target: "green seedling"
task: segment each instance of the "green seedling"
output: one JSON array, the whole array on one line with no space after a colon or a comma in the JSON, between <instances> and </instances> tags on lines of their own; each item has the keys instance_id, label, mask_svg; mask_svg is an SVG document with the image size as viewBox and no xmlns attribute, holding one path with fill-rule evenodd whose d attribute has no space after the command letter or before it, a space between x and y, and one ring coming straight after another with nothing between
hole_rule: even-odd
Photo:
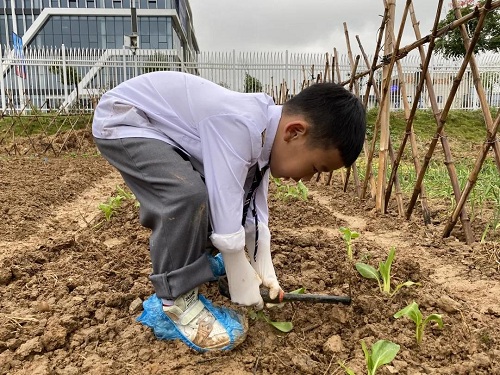
<instances>
[{"instance_id":1,"label":"green seedling","mask_svg":"<svg viewBox=\"0 0 500 375\"><path fill-rule=\"evenodd\" d=\"M295 186L287 184L282 183L279 178L272 178L277 187L277 195L278 199L284 200L293 199L307 201L309 192L308 189L300 179Z\"/></svg>"},{"instance_id":2,"label":"green seedling","mask_svg":"<svg viewBox=\"0 0 500 375\"><path fill-rule=\"evenodd\" d=\"M261 320L269 324L280 331L284 333L290 332L293 328L293 322L282 322L272 321L262 310L258 311L250 310L249 313L250 318L254 320ZM300 288L289 293L297 294L301 294L305 293L305 288ZM281 308L286 304L281 303L279 304L267 304L268 307L277 307Z\"/></svg>"},{"instance_id":3,"label":"green seedling","mask_svg":"<svg viewBox=\"0 0 500 375\"><path fill-rule=\"evenodd\" d=\"M340 233L341 231L342 237L347 247L347 254L348 258L352 261L353 259L352 244L352 240L355 239L359 237L359 233L355 231L352 231L348 228L344 227L340 227L339 229Z\"/></svg>"},{"instance_id":4,"label":"green seedling","mask_svg":"<svg viewBox=\"0 0 500 375\"><path fill-rule=\"evenodd\" d=\"M436 322L439 328L443 328L443 323L442 318L440 314L431 314L424 319L423 315L420 310L418 305L416 302L412 302L412 303L401 310L394 314L394 318L399 318L405 316L412 320L416 325L416 338L417 344L421 343L423 336L424 330L427 324L432 321Z\"/></svg>"},{"instance_id":5,"label":"green seedling","mask_svg":"<svg viewBox=\"0 0 500 375\"><path fill-rule=\"evenodd\" d=\"M402 287L407 286L417 285L419 284L412 281L408 281L398 284L393 291L391 285L391 268L395 255L395 249L396 248L392 247L389 252L387 260L379 263L379 268L377 269L369 265L364 263L358 262L355 266L358 271L364 278L377 280L381 292L390 295L391 297L395 295Z\"/></svg>"},{"instance_id":6,"label":"green seedling","mask_svg":"<svg viewBox=\"0 0 500 375\"><path fill-rule=\"evenodd\" d=\"M386 340L380 340L373 344L370 351L367 347L364 341L365 340L361 340L361 344L363 352L364 352L368 375L375 375L378 368L382 366L390 363L395 358L397 354L400 349L400 346L390 341ZM339 364L344 371L349 375L355 375L354 371L346 366L343 362L339 362Z\"/></svg>"},{"instance_id":7,"label":"green seedling","mask_svg":"<svg viewBox=\"0 0 500 375\"><path fill-rule=\"evenodd\" d=\"M250 310L249 313L250 318L256 320L261 320L271 325L280 331L284 333L286 333L290 332L293 328L293 323L291 322L282 322L272 321L262 310L258 311Z\"/></svg>"},{"instance_id":8,"label":"green seedling","mask_svg":"<svg viewBox=\"0 0 500 375\"><path fill-rule=\"evenodd\" d=\"M109 197L107 201L98 205L98 207L104 214L106 222L107 220L108 222L111 218L121 206L124 200L134 199L135 201L135 197L133 194L126 191L121 187L117 185L116 190L116 195L112 197Z\"/></svg>"}]
</instances>

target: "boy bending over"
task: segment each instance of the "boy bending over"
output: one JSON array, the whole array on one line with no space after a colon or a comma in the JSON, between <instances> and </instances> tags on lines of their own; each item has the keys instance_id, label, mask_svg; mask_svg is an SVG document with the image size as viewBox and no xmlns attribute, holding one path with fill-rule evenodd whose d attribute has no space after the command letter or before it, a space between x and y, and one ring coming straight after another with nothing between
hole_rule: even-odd
<instances>
[{"instance_id":1,"label":"boy bending over","mask_svg":"<svg viewBox=\"0 0 500 375\"><path fill-rule=\"evenodd\" d=\"M260 284L269 288L271 298L275 298L281 290L271 258L267 197L269 176L296 180L309 180L316 172L328 172L353 164L360 152L365 138L365 112L360 101L343 87L332 83L319 83L308 87L282 105L275 105L272 98L263 93L237 93L197 76L176 72L156 72L141 75L124 82L103 95L94 113L93 132L96 145L102 154L119 172L140 203L140 223L151 230L150 251L153 270L150 278L156 294L144 302L144 310L139 320L153 329L157 337L164 339L180 339L196 351L232 349L246 338L247 322L244 316L232 309L216 307L198 293L198 286L226 273L232 302L262 310L264 304L259 291ZM208 238L219 253L216 257L211 255L207 244Z\"/></svg>"}]
</instances>

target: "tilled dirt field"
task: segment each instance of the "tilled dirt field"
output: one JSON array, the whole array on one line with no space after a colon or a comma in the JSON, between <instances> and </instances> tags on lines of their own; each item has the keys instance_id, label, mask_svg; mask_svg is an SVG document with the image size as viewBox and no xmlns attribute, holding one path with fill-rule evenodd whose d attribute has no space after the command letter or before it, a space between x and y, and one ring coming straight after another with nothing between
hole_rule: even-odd
<instances>
[{"instance_id":1,"label":"tilled dirt field","mask_svg":"<svg viewBox=\"0 0 500 375\"><path fill-rule=\"evenodd\" d=\"M446 212L433 211L433 225L425 227L417 211L409 222L394 214L382 215L373 212L372 202L356 199L352 192L342 193L339 175L335 175L333 187L309 182L310 194L308 201L284 201L276 198L274 185L270 189L272 249L279 280L286 291L304 287L311 293L352 295L352 306L294 303L264 312L275 321L292 321L294 329L286 335L260 320L250 320L248 339L232 352L196 354L179 342L158 341L150 330L135 321L142 308L139 302L153 293L149 280L148 231L139 226L135 203L128 200L109 222L97 207L115 193L117 184L124 186L120 177L91 147L87 154L69 154L54 158L47 156L16 157L0 155L0 374L7 374L316 374L342 374L338 361L344 362L358 374L366 373L360 339L370 345L381 339L390 340L402 346L395 360L380 370L380 374L500 374L500 301L499 242L469 245L462 243L459 226L453 233L458 238L440 239ZM354 258L377 267L393 245L397 249L393 268L393 285L409 279L420 285L404 288L392 298L383 295L374 280L363 279L347 259L345 245L338 231L342 225L361 234L354 242ZM443 314L444 329L428 324L421 345L416 345L414 323L406 318L394 319L392 314L416 300L425 316L432 313ZM217 304L229 305L214 283L202 286L201 291ZM476 234L484 223L477 223Z\"/></svg>"}]
</instances>

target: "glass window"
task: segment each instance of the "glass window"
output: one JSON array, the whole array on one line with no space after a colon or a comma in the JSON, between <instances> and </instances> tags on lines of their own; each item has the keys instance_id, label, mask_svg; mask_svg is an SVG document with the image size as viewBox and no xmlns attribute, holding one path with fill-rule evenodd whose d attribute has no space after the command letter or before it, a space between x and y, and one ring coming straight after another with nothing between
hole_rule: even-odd
<instances>
[{"instance_id":1,"label":"glass window","mask_svg":"<svg viewBox=\"0 0 500 375\"><path fill-rule=\"evenodd\" d=\"M64 16L63 18L62 16L61 26L61 30L60 32L64 35L70 35L71 33L71 22L69 18L69 16ZM54 31L57 32L57 30Z\"/></svg>"},{"instance_id":2,"label":"glass window","mask_svg":"<svg viewBox=\"0 0 500 375\"><path fill-rule=\"evenodd\" d=\"M148 0L148 8L152 9L156 9L157 8L157 4L156 0Z\"/></svg>"},{"instance_id":3,"label":"glass window","mask_svg":"<svg viewBox=\"0 0 500 375\"><path fill-rule=\"evenodd\" d=\"M87 0L87 8L95 8L95 4L94 0Z\"/></svg>"},{"instance_id":4,"label":"glass window","mask_svg":"<svg viewBox=\"0 0 500 375\"><path fill-rule=\"evenodd\" d=\"M158 9L166 9L166 0L157 0L157 5Z\"/></svg>"},{"instance_id":5,"label":"glass window","mask_svg":"<svg viewBox=\"0 0 500 375\"><path fill-rule=\"evenodd\" d=\"M63 40L62 35L58 35L54 34L53 37L53 46L58 47L63 43Z\"/></svg>"},{"instance_id":6,"label":"glass window","mask_svg":"<svg viewBox=\"0 0 500 375\"><path fill-rule=\"evenodd\" d=\"M77 0L69 0L69 7L72 8L77 8Z\"/></svg>"},{"instance_id":7,"label":"glass window","mask_svg":"<svg viewBox=\"0 0 500 375\"><path fill-rule=\"evenodd\" d=\"M112 8L112 0L104 0L104 7L107 8Z\"/></svg>"},{"instance_id":8,"label":"glass window","mask_svg":"<svg viewBox=\"0 0 500 375\"><path fill-rule=\"evenodd\" d=\"M0 8L5 8L6 7L5 0L0 0Z\"/></svg>"},{"instance_id":9,"label":"glass window","mask_svg":"<svg viewBox=\"0 0 500 375\"><path fill-rule=\"evenodd\" d=\"M81 19L79 22L79 27L81 36L82 35L88 35L89 31L88 22L87 23L86 19Z\"/></svg>"},{"instance_id":10,"label":"glass window","mask_svg":"<svg viewBox=\"0 0 500 375\"><path fill-rule=\"evenodd\" d=\"M27 9L31 9L31 0L24 0L24 8Z\"/></svg>"},{"instance_id":11,"label":"glass window","mask_svg":"<svg viewBox=\"0 0 500 375\"><path fill-rule=\"evenodd\" d=\"M123 8L127 9L131 7L131 3L130 0L123 0L122 2Z\"/></svg>"},{"instance_id":12,"label":"glass window","mask_svg":"<svg viewBox=\"0 0 500 375\"><path fill-rule=\"evenodd\" d=\"M92 35L97 35L97 22L96 17L88 17L88 26L89 34Z\"/></svg>"},{"instance_id":13,"label":"glass window","mask_svg":"<svg viewBox=\"0 0 500 375\"><path fill-rule=\"evenodd\" d=\"M57 0L50 0L51 2L51 7L57 8L58 6L59 8L59 1Z\"/></svg>"},{"instance_id":14,"label":"glass window","mask_svg":"<svg viewBox=\"0 0 500 375\"><path fill-rule=\"evenodd\" d=\"M147 9L148 7L148 0L140 0L138 1L136 0L136 4L139 3L139 8L143 9Z\"/></svg>"},{"instance_id":15,"label":"glass window","mask_svg":"<svg viewBox=\"0 0 500 375\"><path fill-rule=\"evenodd\" d=\"M122 1L120 0L113 0L113 7L116 8L122 8Z\"/></svg>"},{"instance_id":16,"label":"glass window","mask_svg":"<svg viewBox=\"0 0 500 375\"><path fill-rule=\"evenodd\" d=\"M47 34L53 34L53 20L50 20L46 22L46 23L43 27L43 32Z\"/></svg>"}]
</instances>

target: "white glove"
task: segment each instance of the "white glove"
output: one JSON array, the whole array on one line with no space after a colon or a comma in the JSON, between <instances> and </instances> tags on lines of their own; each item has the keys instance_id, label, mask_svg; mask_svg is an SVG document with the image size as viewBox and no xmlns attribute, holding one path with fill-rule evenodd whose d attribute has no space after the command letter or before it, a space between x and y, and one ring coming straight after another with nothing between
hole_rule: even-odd
<instances>
[{"instance_id":1,"label":"white glove","mask_svg":"<svg viewBox=\"0 0 500 375\"><path fill-rule=\"evenodd\" d=\"M258 224L258 250L256 255L256 259L254 259L255 245L255 231L253 227L247 228L245 232L245 241L248 254L250 259L250 263L260 277L264 286L269 287L269 295L271 299L275 299L278 295L281 289L278 281L276 275L271 256L270 245L271 236L268 226L260 222Z\"/></svg>"},{"instance_id":2,"label":"white glove","mask_svg":"<svg viewBox=\"0 0 500 375\"><path fill-rule=\"evenodd\" d=\"M263 300L260 294L260 286L262 282L256 271L250 264L247 258L244 250L245 242L245 236L243 226L239 231L233 234L226 235L212 234L210 238L214 246L219 249L222 255L228 280L229 290L232 302L247 306L254 306L256 310L261 310L264 306Z\"/></svg>"}]
</instances>

